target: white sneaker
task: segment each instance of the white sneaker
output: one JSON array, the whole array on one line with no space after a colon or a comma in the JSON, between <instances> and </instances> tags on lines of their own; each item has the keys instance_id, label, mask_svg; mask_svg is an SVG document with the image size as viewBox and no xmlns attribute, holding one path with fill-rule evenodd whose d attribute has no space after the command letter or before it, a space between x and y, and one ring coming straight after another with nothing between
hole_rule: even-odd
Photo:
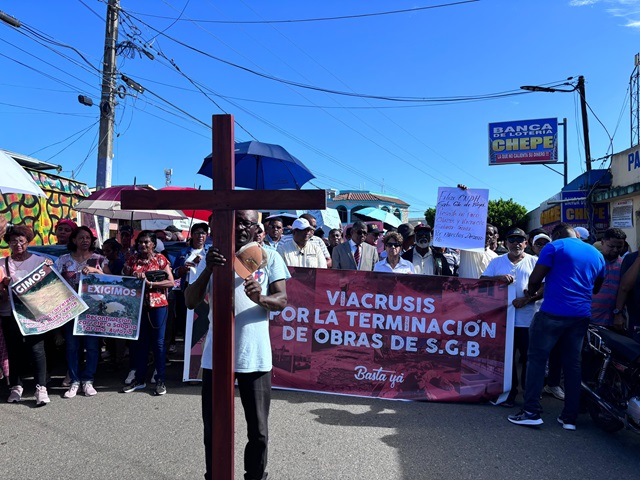
<instances>
[{"instance_id":1,"label":"white sneaker","mask_svg":"<svg viewBox=\"0 0 640 480\"><path fill-rule=\"evenodd\" d=\"M91 382L84 382L83 387L84 395L89 397L94 396L98 393Z\"/></svg>"},{"instance_id":2,"label":"white sneaker","mask_svg":"<svg viewBox=\"0 0 640 480\"><path fill-rule=\"evenodd\" d=\"M22 401L23 386L17 385L12 387L11 388L10 394L8 398L8 403L16 403Z\"/></svg>"},{"instance_id":3,"label":"white sneaker","mask_svg":"<svg viewBox=\"0 0 640 480\"><path fill-rule=\"evenodd\" d=\"M50 399L48 395L46 387L38 385L36 385L35 400L36 398L36 406L42 406L46 404L50 403Z\"/></svg>"},{"instance_id":4,"label":"white sneaker","mask_svg":"<svg viewBox=\"0 0 640 480\"><path fill-rule=\"evenodd\" d=\"M136 370L130 370L129 374L128 375L125 380L125 385L129 385L130 384L134 381L136 372Z\"/></svg>"},{"instance_id":5,"label":"white sneaker","mask_svg":"<svg viewBox=\"0 0 640 480\"><path fill-rule=\"evenodd\" d=\"M565 398L565 394L563 389L559 386L549 387L551 386L546 385L544 388L544 392L549 394L556 398L556 399L561 400L563 401Z\"/></svg>"},{"instance_id":6,"label":"white sneaker","mask_svg":"<svg viewBox=\"0 0 640 480\"><path fill-rule=\"evenodd\" d=\"M72 383L69 389L64 393L63 397L68 399L73 398L76 396L79 389L79 384L75 383Z\"/></svg>"}]
</instances>

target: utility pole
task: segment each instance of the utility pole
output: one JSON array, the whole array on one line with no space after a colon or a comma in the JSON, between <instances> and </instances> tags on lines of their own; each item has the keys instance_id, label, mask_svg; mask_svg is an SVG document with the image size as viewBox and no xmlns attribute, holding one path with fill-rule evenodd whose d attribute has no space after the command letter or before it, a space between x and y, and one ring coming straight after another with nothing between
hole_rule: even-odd
<instances>
[{"instance_id":1,"label":"utility pole","mask_svg":"<svg viewBox=\"0 0 640 480\"><path fill-rule=\"evenodd\" d=\"M102 86L100 106L100 114L98 156L96 179L96 189L99 190L111 186L112 182L113 141L114 135L115 111L116 73L116 46L118 38L118 17L120 8L119 0L108 0L107 10L102 78ZM108 219L103 218L100 223L103 236L107 238L109 223Z\"/></svg>"},{"instance_id":2,"label":"utility pole","mask_svg":"<svg viewBox=\"0 0 640 480\"><path fill-rule=\"evenodd\" d=\"M631 143L630 147L634 147L640 143L640 53L637 53L634 58L634 68L630 78L630 107Z\"/></svg>"},{"instance_id":3,"label":"utility pole","mask_svg":"<svg viewBox=\"0 0 640 480\"><path fill-rule=\"evenodd\" d=\"M582 75L578 77L577 90L580 97L582 120L585 153L586 171L588 175L591 170L591 161L590 148L589 133L588 118L586 98L584 77Z\"/></svg>"}]
</instances>

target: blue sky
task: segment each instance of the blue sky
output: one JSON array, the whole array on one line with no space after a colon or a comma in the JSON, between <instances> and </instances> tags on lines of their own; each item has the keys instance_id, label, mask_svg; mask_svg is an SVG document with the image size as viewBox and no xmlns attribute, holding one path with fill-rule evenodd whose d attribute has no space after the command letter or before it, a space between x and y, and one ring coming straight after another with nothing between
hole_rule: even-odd
<instances>
[{"instance_id":1,"label":"blue sky","mask_svg":"<svg viewBox=\"0 0 640 480\"><path fill-rule=\"evenodd\" d=\"M578 98L574 93L531 93L491 100L440 104L395 102L349 97L294 87L256 75L186 48L158 31L208 54L266 75L327 89L380 96L434 98L472 96L515 91L522 85L547 85L584 74L587 100L594 113L589 114L592 158L598 158L630 147L629 80L640 45L640 0L545 0L525 2L485 0L399 14L316 22L247 24L206 22L202 21L258 21L345 16L450 3L437 0L383 2L375 0L347 2L242 1L221 3L210 0L121 0L121 8L132 16L121 26L119 39L148 44L156 58L119 56L118 70L147 88L143 95L129 90L117 107L112 184L146 183L164 187L164 168L173 168L173 185L210 187L209 179L196 174L203 157L211 151L210 115L231 112L236 118L236 141L257 140L281 145L304 162L317 177L308 188L365 189L395 195L410 203L413 218L435 203L438 187L463 183L474 188L489 188L491 199L511 198L531 209L561 189L562 177L542 166L488 166L487 123L551 117L568 118L570 180L585 170ZM98 104L106 3L96 0L45 2L24 0L20 2L0 1L0 8L37 32L80 51L90 65L71 49L37 42L29 31L0 24L0 147L62 165L64 173L94 186L97 157L98 109L78 104L77 94L88 95ZM593 163L593 168L608 167L608 160ZM207 99L189 79L208 92ZM171 66L173 60L184 76Z\"/></svg>"}]
</instances>

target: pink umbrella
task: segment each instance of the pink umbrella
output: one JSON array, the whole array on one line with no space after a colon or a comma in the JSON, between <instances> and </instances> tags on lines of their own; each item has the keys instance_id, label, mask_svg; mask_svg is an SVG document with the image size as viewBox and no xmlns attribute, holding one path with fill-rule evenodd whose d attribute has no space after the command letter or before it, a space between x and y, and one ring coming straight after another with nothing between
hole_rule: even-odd
<instances>
[{"instance_id":1,"label":"pink umbrella","mask_svg":"<svg viewBox=\"0 0 640 480\"><path fill-rule=\"evenodd\" d=\"M203 210L183 210L184 215L183 216L188 218L195 219L207 222L213 211ZM164 187L159 190L170 190L174 191L181 190L198 190L191 187L167 186L169 187Z\"/></svg>"},{"instance_id":2,"label":"pink umbrella","mask_svg":"<svg viewBox=\"0 0 640 480\"><path fill-rule=\"evenodd\" d=\"M151 189L133 185L104 188L95 192L85 199L77 203L74 208L78 211L112 219L135 220L167 220L184 218L185 216L181 211L173 210L123 210L121 207L120 195L123 190L151 190Z\"/></svg>"}]
</instances>

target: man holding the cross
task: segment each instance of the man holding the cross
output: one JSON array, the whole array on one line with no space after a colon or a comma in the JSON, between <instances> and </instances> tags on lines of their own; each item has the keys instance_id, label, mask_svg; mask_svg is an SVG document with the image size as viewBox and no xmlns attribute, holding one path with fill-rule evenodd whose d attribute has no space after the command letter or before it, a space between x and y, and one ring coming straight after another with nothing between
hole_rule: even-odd
<instances>
[{"instance_id":1,"label":"man holding the cross","mask_svg":"<svg viewBox=\"0 0 640 480\"><path fill-rule=\"evenodd\" d=\"M290 275L280 255L275 250L263 249L265 260L261 268L245 279L235 276L235 374L246 419L249 440L245 448L244 457L245 480L259 480L266 479L268 432L268 418L271 395L271 378L272 360L269 333L269 311L282 311L287 304L286 281ZM210 314L210 327L205 343L202 359L203 375L202 408L206 465L205 479L212 478L212 349L212 319ZM194 309L203 301L207 292L211 292L210 278L214 267L224 265L227 260L213 248L208 251L205 262L199 262L196 278L185 291L185 301L188 308ZM236 210L235 215L235 251L254 240L258 218L257 212L252 210Z\"/></svg>"}]
</instances>

